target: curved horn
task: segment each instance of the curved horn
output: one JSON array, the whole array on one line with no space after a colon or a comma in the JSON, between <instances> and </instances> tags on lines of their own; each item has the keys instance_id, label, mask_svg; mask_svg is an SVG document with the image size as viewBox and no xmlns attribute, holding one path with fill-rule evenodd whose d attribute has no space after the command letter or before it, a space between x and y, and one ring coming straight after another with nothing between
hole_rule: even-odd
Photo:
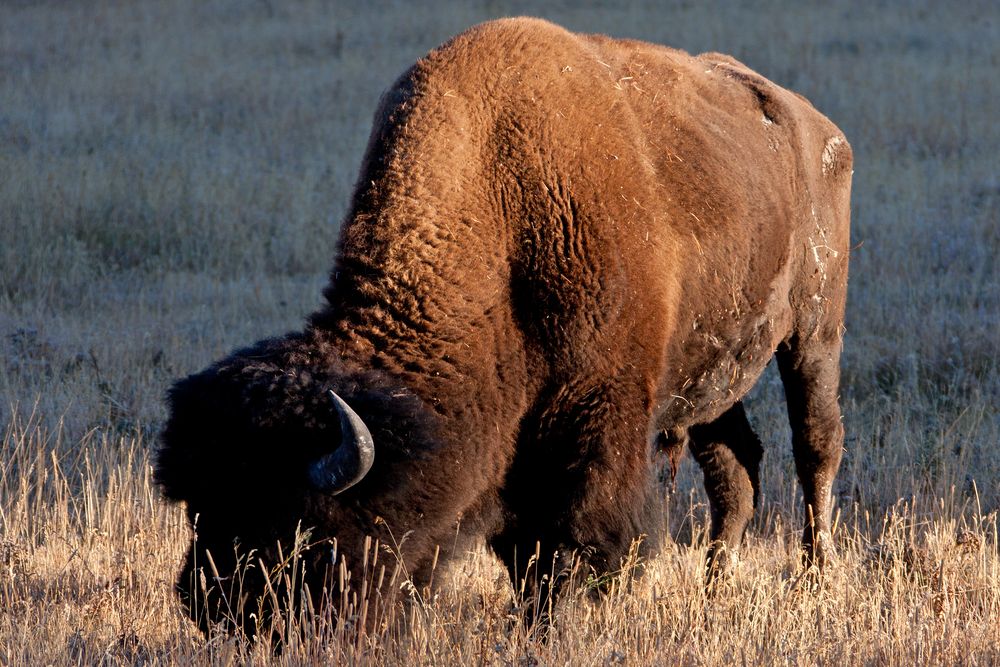
<instances>
[{"instance_id":1,"label":"curved horn","mask_svg":"<svg viewBox=\"0 0 1000 667\"><path fill-rule=\"evenodd\" d=\"M374 444L371 434L360 417L331 389L329 393L340 419L341 435L341 442L337 449L313 462L309 468L309 478L314 487L331 495L335 495L358 483L368 472L374 462Z\"/></svg>"}]
</instances>

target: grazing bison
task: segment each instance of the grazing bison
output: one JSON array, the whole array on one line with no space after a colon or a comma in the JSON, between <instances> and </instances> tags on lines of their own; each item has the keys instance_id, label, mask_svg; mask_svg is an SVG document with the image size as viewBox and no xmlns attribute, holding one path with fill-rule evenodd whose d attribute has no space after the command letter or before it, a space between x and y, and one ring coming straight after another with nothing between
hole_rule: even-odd
<instances>
[{"instance_id":1,"label":"grazing bison","mask_svg":"<svg viewBox=\"0 0 1000 667\"><path fill-rule=\"evenodd\" d=\"M325 304L302 332L257 343L174 385L155 474L170 499L185 502L197 536L178 584L194 612L213 619L232 612L234 599L212 592L241 577L245 596L273 595L260 573L285 558L297 527L309 530L314 547L303 556L318 600L334 547L350 566L361 561L365 536L409 535L400 550L414 582L426 583L438 550L453 552L457 528L483 537L513 575L525 575L532 555L544 564L576 554L597 573L615 570L634 539L655 529L655 452L688 443L703 471L712 511L713 557L739 544L755 505L761 449L740 401L775 355L786 391L796 465L811 519L803 534L807 559L820 565L829 553L831 487L841 456L843 432L837 398L847 274L851 150L839 129L803 99L722 54L691 55L655 45L570 32L538 19L511 19L476 26L432 52L402 75L381 100L340 241Z\"/></svg>"}]
</instances>

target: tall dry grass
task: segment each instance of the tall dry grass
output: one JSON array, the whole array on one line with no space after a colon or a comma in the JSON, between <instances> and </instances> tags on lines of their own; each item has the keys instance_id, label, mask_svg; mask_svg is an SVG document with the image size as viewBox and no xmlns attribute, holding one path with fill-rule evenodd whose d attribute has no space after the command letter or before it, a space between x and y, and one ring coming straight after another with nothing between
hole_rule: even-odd
<instances>
[{"instance_id":1,"label":"tall dry grass","mask_svg":"<svg viewBox=\"0 0 1000 667\"><path fill-rule=\"evenodd\" d=\"M296 327L318 301L376 100L399 71L432 46L478 20L512 13L542 14L574 29L642 38L688 49L728 51L776 81L804 94L843 128L855 148L854 233L843 394L848 443L837 486L839 559L817 593L804 590L796 551L801 512L779 382L768 373L747 402L752 421L766 444L762 504L736 571L720 594L706 599L700 577L708 516L697 469L685 463L667 509L671 540L638 581L619 580L600 604L575 595L561 601L547 642L527 633L511 606L510 584L483 550L440 573L445 585L401 610L406 621L362 639L306 618L279 662L339 661L370 664L873 663L993 663L1000 660L1000 591L997 529L1000 423L1000 288L996 259L1000 245L1000 132L994 118L1000 93L1000 12L994 4L760 3L429 3L419 10L406 3L257 2L173 0L0 4L0 546L0 664L269 662L268 654L219 635L205 641L184 618L170 588L189 535L179 509L164 505L149 480L149 454L164 415L161 397L171 380L248 341Z\"/></svg>"}]
</instances>

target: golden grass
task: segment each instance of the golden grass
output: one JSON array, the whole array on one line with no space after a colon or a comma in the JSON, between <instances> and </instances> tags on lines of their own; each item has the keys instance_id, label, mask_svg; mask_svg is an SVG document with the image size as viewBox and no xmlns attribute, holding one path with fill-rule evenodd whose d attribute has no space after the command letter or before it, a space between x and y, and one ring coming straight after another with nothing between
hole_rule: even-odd
<instances>
[{"instance_id":1,"label":"golden grass","mask_svg":"<svg viewBox=\"0 0 1000 667\"><path fill-rule=\"evenodd\" d=\"M774 513L759 522L733 573L712 596L706 597L701 576L705 551L705 508L691 495L667 499L689 534L666 545L663 554L644 565L641 579L617 579L599 603L579 593L558 602L555 625L545 640L525 629L504 572L486 552L478 549L440 575L446 581L435 596L416 595L388 627L367 637L322 618L292 619L281 663L324 661L372 664L625 664L746 662L828 664L963 662L987 664L1000 658L1000 560L997 556L997 514L954 492L942 500L904 500L876 516L855 505L842 512L834 534L841 553L816 590L799 565L797 516ZM152 486L143 438L88 433L70 459L52 455L65 436L31 421L11 423L3 440L3 540L0 544L0 657L5 664L81 663L226 663L272 660L267 647L248 648L221 634L207 642L182 615L172 592L172 580L189 535L180 512L163 504Z\"/></svg>"},{"instance_id":2,"label":"golden grass","mask_svg":"<svg viewBox=\"0 0 1000 667\"><path fill-rule=\"evenodd\" d=\"M0 5L0 555L0 664L123 663L267 663L266 649L246 649L223 635L205 640L183 616L171 587L189 536L181 510L164 504L149 479L149 460L169 383L239 345L296 327L318 301L378 94L415 57L471 23L501 14L540 13L572 28L648 39L696 51L725 51L808 97L844 129L855 150L854 245L844 368L845 459L837 484L839 558L815 592L804 585L797 552L801 510L779 382L769 371L747 402L750 416L766 447L762 504L735 572L718 594L706 599L701 580L707 513L698 471L686 460L665 508L671 539L638 580L618 580L600 603L575 595L561 601L547 642L529 634L511 607L510 585L492 557L478 549L439 575L444 585L398 612L402 621L365 638L305 618L303 632L276 660L283 663L340 662L369 664L936 663L992 664L1000 660L1000 563L998 555L1000 351L1000 182L997 175L1000 15L994 3L786 6L779 2L610 6L603 4L431 3L421 12L399 1L353 8L317 2L106 1L95 3L21 3Z\"/></svg>"}]
</instances>

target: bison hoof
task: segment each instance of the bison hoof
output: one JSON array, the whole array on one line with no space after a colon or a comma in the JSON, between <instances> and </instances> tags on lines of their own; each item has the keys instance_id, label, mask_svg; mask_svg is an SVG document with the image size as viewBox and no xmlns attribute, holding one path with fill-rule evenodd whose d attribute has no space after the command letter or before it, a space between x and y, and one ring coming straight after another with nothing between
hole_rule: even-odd
<instances>
[{"instance_id":1,"label":"bison hoof","mask_svg":"<svg viewBox=\"0 0 1000 667\"><path fill-rule=\"evenodd\" d=\"M821 571L836 558L836 550L833 543L832 535L827 531L814 532L811 528L807 528L803 537L803 565L808 569L814 568Z\"/></svg>"},{"instance_id":2,"label":"bison hoof","mask_svg":"<svg viewBox=\"0 0 1000 667\"><path fill-rule=\"evenodd\" d=\"M795 583L794 588L815 593L821 589L823 581L823 570L836 558L836 552L831 535L827 532L814 533L808 528L803 540L802 565L803 569Z\"/></svg>"},{"instance_id":3,"label":"bison hoof","mask_svg":"<svg viewBox=\"0 0 1000 667\"><path fill-rule=\"evenodd\" d=\"M710 545L706 561L705 578L706 592L710 595L721 589L732 579L739 561L738 551L723 541L716 541Z\"/></svg>"}]
</instances>

